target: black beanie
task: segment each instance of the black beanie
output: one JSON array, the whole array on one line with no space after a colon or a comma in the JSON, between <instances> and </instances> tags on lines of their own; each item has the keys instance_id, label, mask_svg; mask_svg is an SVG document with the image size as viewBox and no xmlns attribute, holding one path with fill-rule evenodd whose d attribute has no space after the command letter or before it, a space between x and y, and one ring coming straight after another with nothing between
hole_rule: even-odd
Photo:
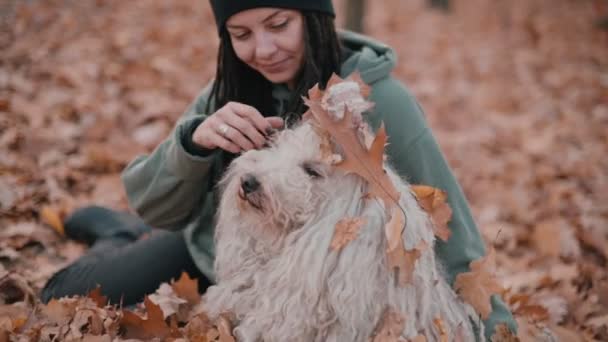
<instances>
[{"instance_id":1,"label":"black beanie","mask_svg":"<svg viewBox=\"0 0 608 342\"><path fill-rule=\"evenodd\" d=\"M244 10L260 7L273 7L289 9L304 10L312 10L327 13L335 17L335 14L331 0L210 0L219 33L228 19L235 14Z\"/></svg>"}]
</instances>

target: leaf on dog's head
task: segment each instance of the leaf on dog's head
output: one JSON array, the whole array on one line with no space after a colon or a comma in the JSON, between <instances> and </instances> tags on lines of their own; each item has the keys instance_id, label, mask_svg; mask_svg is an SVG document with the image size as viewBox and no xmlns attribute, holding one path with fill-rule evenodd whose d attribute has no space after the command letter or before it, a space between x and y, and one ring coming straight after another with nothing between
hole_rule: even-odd
<instances>
[{"instance_id":1,"label":"leaf on dog's head","mask_svg":"<svg viewBox=\"0 0 608 342\"><path fill-rule=\"evenodd\" d=\"M475 260L470 263L470 271L458 274L455 279L454 288L463 300L468 303L481 315L482 319L487 319L492 310L490 297L494 294L500 294L505 290L499 283L495 274L495 253L494 248L489 247L486 256Z\"/></svg>"},{"instance_id":2,"label":"leaf on dog's head","mask_svg":"<svg viewBox=\"0 0 608 342\"><path fill-rule=\"evenodd\" d=\"M366 223L366 219L359 217L352 218L346 218L342 219L336 224L333 238L331 242L330 247L332 250L337 251L341 250L343 247L356 238L361 227Z\"/></svg>"},{"instance_id":3,"label":"leaf on dog's head","mask_svg":"<svg viewBox=\"0 0 608 342\"><path fill-rule=\"evenodd\" d=\"M422 253L428 246L425 241L421 240L416 247L411 250L405 250L402 243L395 249L388 252L388 264L390 269L394 269L397 268L398 274L398 283L402 287L412 282L413 275L415 268L416 262L420 257Z\"/></svg>"},{"instance_id":4,"label":"leaf on dog's head","mask_svg":"<svg viewBox=\"0 0 608 342\"><path fill-rule=\"evenodd\" d=\"M392 309L386 309L377 327L375 332L370 339L373 342L396 342L400 341L401 334L405 325L405 318L400 314Z\"/></svg>"},{"instance_id":5,"label":"leaf on dog's head","mask_svg":"<svg viewBox=\"0 0 608 342\"><path fill-rule=\"evenodd\" d=\"M432 187L424 185L414 185L411 187L418 200L419 206L428 213L433 223L434 234L445 242L449 239L451 232L447 225L452 216L452 211L447 201L447 195L445 191Z\"/></svg>"}]
</instances>

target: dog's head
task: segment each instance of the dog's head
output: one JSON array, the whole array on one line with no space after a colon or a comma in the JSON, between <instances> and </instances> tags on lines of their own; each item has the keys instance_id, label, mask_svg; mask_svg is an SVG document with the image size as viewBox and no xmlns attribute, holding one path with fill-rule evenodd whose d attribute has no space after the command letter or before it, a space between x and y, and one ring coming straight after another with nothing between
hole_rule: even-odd
<instances>
[{"instance_id":1,"label":"dog's head","mask_svg":"<svg viewBox=\"0 0 608 342\"><path fill-rule=\"evenodd\" d=\"M311 125L304 123L297 127L279 132L273 140L270 147L262 150L250 150L233 161L221 184L222 194L221 215L228 215L250 226L278 230L282 233L290 231L303 225L328 200L330 193L336 191L337 172L329 165L320 160L320 146L321 140Z\"/></svg>"}]
</instances>

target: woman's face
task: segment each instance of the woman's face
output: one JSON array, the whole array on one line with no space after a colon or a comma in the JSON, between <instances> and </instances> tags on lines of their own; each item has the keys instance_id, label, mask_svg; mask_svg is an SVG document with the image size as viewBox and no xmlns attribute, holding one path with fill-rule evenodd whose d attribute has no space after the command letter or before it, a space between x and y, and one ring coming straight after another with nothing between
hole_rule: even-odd
<instances>
[{"instance_id":1,"label":"woman's face","mask_svg":"<svg viewBox=\"0 0 608 342\"><path fill-rule=\"evenodd\" d=\"M293 88L303 62L305 49L304 40L304 23L303 16L299 11L275 8L256 8L240 12L232 16L227 20L226 25L235 52L238 58L255 70L261 73L265 78L274 83L286 83L289 87Z\"/></svg>"}]
</instances>

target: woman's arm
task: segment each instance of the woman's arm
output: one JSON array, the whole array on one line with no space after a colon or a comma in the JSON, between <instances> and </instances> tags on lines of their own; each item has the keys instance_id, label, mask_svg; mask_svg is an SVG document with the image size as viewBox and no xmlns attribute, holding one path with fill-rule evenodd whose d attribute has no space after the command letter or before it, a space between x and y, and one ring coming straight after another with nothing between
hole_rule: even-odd
<instances>
[{"instance_id":1,"label":"woman's arm","mask_svg":"<svg viewBox=\"0 0 608 342\"><path fill-rule=\"evenodd\" d=\"M213 185L211 179L221 152L217 150L209 150L207 154L199 150L193 150L192 137L192 130L206 118L205 108L211 89L211 83L201 92L175 125L172 132L151 154L139 156L128 165L122 174L122 178L130 205L142 218L147 223L158 228L174 230L182 229L203 206L203 202L207 193Z\"/></svg>"},{"instance_id":2,"label":"woman's arm","mask_svg":"<svg viewBox=\"0 0 608 342\"><path fill-rule=\"evenodd\" d=\"M376 102L376 108L370 118L371 125L377 128L382 119L386 127L388 136L387 153L392 164L400 175L413 184L422 184L432 186L447 191L448 201L453 213L449 226L452 233L447 243L438 239L435 249L447 272L447 279L452 285L457 274L468 271L470 262L485 255L485 249L482 239L473 219L463 192L448 165L431 131L427 125L423 113L414 98L400 82L390 78L381 81L372 88L371 101ZM496 324L505 323L515 332L516 324L509 310L497 295L492 297L492 315L484 322L487 337L492 336Z\"/></svg>"}]
</instances>

